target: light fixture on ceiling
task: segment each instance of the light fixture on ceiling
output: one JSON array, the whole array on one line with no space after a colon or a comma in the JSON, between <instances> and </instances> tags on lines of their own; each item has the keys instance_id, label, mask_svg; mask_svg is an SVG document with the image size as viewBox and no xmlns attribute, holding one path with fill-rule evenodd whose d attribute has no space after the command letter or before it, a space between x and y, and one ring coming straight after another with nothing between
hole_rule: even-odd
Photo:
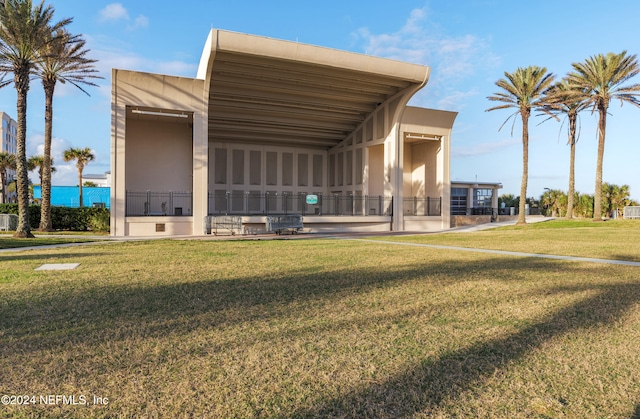
<instances>
[{"instance_id":1,"label":"light fixture on ceiling","mask_svg":"<svg viewBox=\"0 0 640 419\"><path fill-rule=\"evenodd\" d=\"M131 112L137 114L147 115L158 116L174 117L181 118L187 118L190 116L189 115L182 113L161 112L159 111L151 111L136 109L132 109Z\"/></svg>"},{"instance_id":2,"label":"light fixture on ceiling","mask_svg":"<svg viewBox=\"0 0 640 419\"><path fill-rule=\"evenodd\" d=\"M418 134L410 133L412 134L407 133L406 135L406 139L418 140L422 140L437 141L441 140L442 136L434 135L422 134Z\"/></svg>"}]
</instances>

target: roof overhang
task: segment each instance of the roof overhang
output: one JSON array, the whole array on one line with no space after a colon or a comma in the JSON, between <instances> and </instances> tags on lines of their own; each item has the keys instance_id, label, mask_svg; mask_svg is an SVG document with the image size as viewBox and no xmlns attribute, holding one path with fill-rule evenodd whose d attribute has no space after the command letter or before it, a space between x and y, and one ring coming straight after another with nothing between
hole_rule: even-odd
<instances>
[{"instance_id":1,"label":"roof overhang","mask_svg":"<svg viewBox=\"0 0 640 419\"><path fill-rule=\"evenodd\" d=\"M208 129L210 141L273 144L328 148L337 145L350 134L379 106L403 93L411 95L426 83L429 73L429 67L298 43L212 29L205 46L197 77L204 80L208 90Z\"/></svg>"}]
</instances>

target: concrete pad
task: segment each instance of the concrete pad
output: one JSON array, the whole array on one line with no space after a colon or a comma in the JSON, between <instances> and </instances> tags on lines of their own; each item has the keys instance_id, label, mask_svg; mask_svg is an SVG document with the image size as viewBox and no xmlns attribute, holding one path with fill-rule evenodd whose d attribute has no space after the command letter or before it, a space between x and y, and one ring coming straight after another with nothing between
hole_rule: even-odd
<instances>
[{"instance_id":1,"label":"concrete pad","mask_svg":"<svg viewBox=\"0 0 640 419\"><path fill-rule=\"evenodd\" d=\"M79 263L61 263L57 264L44 264L34 270L71 270L76 268L81 264Z\"/></svg>"}]
</instances>

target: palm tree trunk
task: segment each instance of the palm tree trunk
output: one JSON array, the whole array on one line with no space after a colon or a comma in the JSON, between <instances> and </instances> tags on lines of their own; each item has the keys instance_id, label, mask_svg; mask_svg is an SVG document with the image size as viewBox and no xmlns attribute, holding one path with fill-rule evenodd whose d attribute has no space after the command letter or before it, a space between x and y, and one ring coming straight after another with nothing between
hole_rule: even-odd
<instances>
[{"instance_id":1,"label":"palm tree trunk","mask_svg":"<svg viewBox=\"0 0 640 419\"><path fill-rule=\"evenodd\" d=\"M4 204L5 202L6 204L6 191L7 187L6 182L6 173L3 169L3 171L0 171L0 180L2 188L2 199L0 202Z\"/></svg>"},{"instance_id":2,"label":"palm tree trunk","mask_svg":"<svg viewBox=\"0 0 640 419\"><path fill-rule=\"evenodd\" d=\"M13 237L20 238L34 238L30 228L29 219L29 204L28 175L26 153L26 123L27 101L27 94L29 87L29 76L28 71L23 75L16 72L14 81L17 92L17 106L18 130L16 163L17 181L17 193L19 213L18 218L18 225L15 233Z\"/></svg>"},{"instance_id":3,"label":"palm tree trunk","mask_svg":"<svg viewBox=\"0 0 640 419\"><path fill-rule=\"evenodd\" d=\"M52 231L51 210L51 154L52 132L52 117L53 111L52 107L55 84L50 83L44 86L45 96L45 127L44 142L43 165L41 168L41 188L42 192L41 209L41 215L39 229L41 231Z\"/></svg>"},{"instance_id":4,"label":"palm tree trunk","mask_svg":"<svg viewBox=\"0 0 640 419\"><path fill-rule=\"evenodd\" d=\"M567 208L566 219L573 219L574 194L575 190L575 158L576 140L575 140L577 120L577 115L569 115L569 133L570 155L570 164L569 183L569 187L567 197Z\"/></svg>"},{"instance_id":5,"label":"palm tree trunk","mask_svg":"<svg viewBox=\"0 0 640 419\"><path fill-rule=\"evenodd\" d=\"M597 156L597 163L595 180L594 203L593 221L602 221L602 185L603 159L605 142L606 124L606 119L607 107L602 105L598 106L599 114L599 125L598 123L599 136Z\"/></svg>"},{"instance_id":6,"label":"palm tree trunk","mask_svg":"<svg viewBox=\"0 0 640 419\"><path fill-rule=\"evenodd\" d=\"M82 176L83 168L78 165L78 175L79 195L79 206L83 208L83 193Z\"/></svg>"},{"instance_id":7,"label":"palm tree trunk","mask_svg":"<svg viewBox=\"0 0 640 419\"><path fill-rule=\"evenodd\" d=\"M528 172L528 125L529 113L521 110L522 124L523 124L522 131L523 155L523 170L521 183L519 207L519 212L517 222L516 224L526 224L525 210L526 206L527 196Z\"/></svg>"}]
</instances>

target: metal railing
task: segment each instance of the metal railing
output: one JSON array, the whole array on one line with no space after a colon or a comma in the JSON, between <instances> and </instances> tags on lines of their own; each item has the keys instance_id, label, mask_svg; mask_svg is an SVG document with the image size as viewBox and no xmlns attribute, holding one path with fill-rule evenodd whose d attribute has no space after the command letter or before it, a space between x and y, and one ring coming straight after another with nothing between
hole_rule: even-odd
<instances>
[{"instance_id":1,"label":"metal railing","mask_svg":"<svg viewBox=\"0 0 640 419\"><path fill-rule=\"evenodd\" d=\"M0 231L14 231L17 229L18 221L18 216L14 214L0 214Z\"/></svg>"},{"instance_id":2,"label":"metal railing","mask_svg":"<svg viewBox=\"0 0 640 419\"><path fill-rule=\"evenodd\" d=\"M624 216L623 214L624 219L640 219L640 206L627 206L625 207L624 208Z\"/></svg>"},{"instance_id":3,"label":"metal railing","mask_svg":"<svg viewBox=\"0 0 640 419\"><path fill-rule=\"evenodd\" d=\"M192 192L182 192L174 191L162 192L148 191L142 192L126 191L126 216L188 216L192 215Z\"/></svg>"},{"instance_id":4,"label":"metal railing","mask_svg":"<svg viewBox=\"0 0 640 419\"><path fill-rule=\"evenodd\" d=\"M403 214L413 216L442 216L442 198L438 197L426 197L424 198L414 197L403 199Z\"/></svg>"},{"instance_id":5,"label":"metal railing","mask_svg":"<svg viewBox=\"0 0 640 419\"><path fill-rule=\"evenodd\" d=\"M241 191L216 191L208 193L208 215L245 215L300 214L304 216L389 216L393 215L393 197L383 196L320 194L315 195L316 199L306 199L311 194L301 193L261 193ZM170 191L166 192L148 191L142 192L126 191L126 216L192 216L193 192ZM403 199L403 214L419 216L442 216L442 197L429 197L423 198L413 197Z\"/></svg>"},{"instance_id":6,"label":"metal railing","mask_svg":"<svg viewBox=\"0 0 640 419\"><path fill-rule=\"evenodd\" d=\"M317 194L317 199L310 202L306 197L311 194L301 193L264 193L219 191L221 192L210 192L208 198L208 215L225 215L230 214L245 215L293 214L326 216L359 215L368 216L379 215L392 216L393 198L380 196L339 195L333 194L329 195Z\"/></svg>"}]
</instances>

